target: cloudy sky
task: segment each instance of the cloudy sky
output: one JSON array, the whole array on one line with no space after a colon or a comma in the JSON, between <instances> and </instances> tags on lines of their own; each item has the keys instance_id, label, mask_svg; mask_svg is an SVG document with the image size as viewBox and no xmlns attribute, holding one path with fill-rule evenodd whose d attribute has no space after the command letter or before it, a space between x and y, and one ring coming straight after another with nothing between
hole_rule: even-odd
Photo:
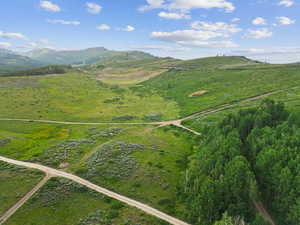
<instances>
[{"instance_id":1,"label":"cloudy sky","mask_svg":"<svg viewBox=\"0 0 300 225\"><path fill-rule=\"evenodd\" d=\"M234 55L243 55L265 61L280 63L300 61L300 0L90 0L10 0L1 2L0 15L0 47L20 51L46 47L57 49L78 49L99 46L103 46L109 49L120 50L139 50L146 51L159 56L171 56L185 59L212 56L219 54Z\"/></svg>"}]
</instances>

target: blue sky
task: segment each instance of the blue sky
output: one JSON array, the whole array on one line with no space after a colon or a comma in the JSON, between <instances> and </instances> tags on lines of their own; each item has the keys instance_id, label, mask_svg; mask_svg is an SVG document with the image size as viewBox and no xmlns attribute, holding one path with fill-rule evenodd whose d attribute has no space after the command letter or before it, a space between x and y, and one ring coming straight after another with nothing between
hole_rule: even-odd
<instances>
[{"instance_id":1,"label":"blue sky","mask_svg":"<svg viewBox=\"0 0 300 225\"><path fill-rule=\"evenodd\" d=\"M235 55L245 55L256 59L282 63L300 61L300 45L299 41L300 33L300 0L294 0L112 0L51 0L47 1L41 0L10 0L1 2L0 15L0 47L8 48L12 50L23 51L45 47L57 49L79 49L100 46L115 50L139 50L146 51L159 56L171 56L184 59L211 56L218 54Z\"/></svg>"}]
</instances>

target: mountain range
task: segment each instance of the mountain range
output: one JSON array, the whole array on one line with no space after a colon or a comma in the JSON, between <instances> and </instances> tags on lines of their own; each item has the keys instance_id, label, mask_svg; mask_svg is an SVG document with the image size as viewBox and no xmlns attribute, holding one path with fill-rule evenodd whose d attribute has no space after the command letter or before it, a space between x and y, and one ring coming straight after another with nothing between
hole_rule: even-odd
<instances>
[{"instance_id":1,"label":"mountain range","mask_svg":"<svg viewBox=\"0 0 300 225\"><path fill-rule=\"evenodd\" d=\"M18 70L30 69L32 68L39 67L44 65L43 63L37 60L32 59L29 57L20 55L20 54L4 49L0 49L0 73L4 73L11 72Z\"/></svg>"},{"instance_id":2,"label":"mountain range","mask_svg":"<svg viewBox=\"0 0 300 225\"><path fill-rule=\"evenodd\" d=\"M77 65L92 64L94 63L99 64L107 62L112 62L117 61L119 62L136 60L143 59L149 59L156 58L152 55L144 52L136 51L114 51L101 47L97 47L95 48L91 48L80 50L64 50L62 51L44 48L42 49L37 49L27 52L19 53L11 51L4 49L0 49L0 73L10 72L18 70L29 69L49 65Z\"/></svg>"}]
</instances>

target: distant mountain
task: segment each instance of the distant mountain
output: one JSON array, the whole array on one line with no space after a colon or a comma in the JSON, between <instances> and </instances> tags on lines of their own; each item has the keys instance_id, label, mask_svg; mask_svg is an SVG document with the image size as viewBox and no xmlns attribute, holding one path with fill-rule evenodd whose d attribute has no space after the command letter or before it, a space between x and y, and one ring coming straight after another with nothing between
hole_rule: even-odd
<instances>
[{"instance_id":1,"label":"distant mountain","mask_svg":"<svg viewBox=\"0 0 300 225\"><path fill-rule=\"evenodd\" d=\"M60 51L49 49L39 49L28 52L23 55L30 57L30 58L35 60L40 61L46 64L55 64L59 65L64 64L84 64L101 63L101 61L116 61L120 60L122 61L127 60L146 59L155 58L155 57L147 53L136 51L112 51L102 47L95 48L90 48L82 50L70 50Z\"/></svg>"},{"instance_id":2,"label":"distant mountain","mask_svg":"<svg viewBox=\"0 0 300 225\"><path fill-rule=\"evenodd\" d=\"M24 56L18 55L18 54L8 50L4 49L0 49L0 73L5 73L14 71L18 70L22 70L34 68L39 67L44 65L44 64L38 61L32 59L26 56Z\"/></svg>"}]
</instances>

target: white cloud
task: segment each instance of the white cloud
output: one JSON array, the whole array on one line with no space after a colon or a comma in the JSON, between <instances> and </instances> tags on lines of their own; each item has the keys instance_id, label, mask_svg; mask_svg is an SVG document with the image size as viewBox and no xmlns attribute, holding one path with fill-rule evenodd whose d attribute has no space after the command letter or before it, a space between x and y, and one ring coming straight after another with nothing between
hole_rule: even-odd
<instances>
[{"instance_id":1,"label":"white cloud","mask_svg":"<svg viewBox=\"0 0 300 225\"><path fill-rule=\"evenodd\" d=\"M224 33L220 32L210 31L206 30L177 30L179 31L169 32L152 32L151 37L153 39L162 41L166 42L175 43L180 45L189 46L208 47L212 48L213 47L235 47L238 45L230 41L213 41L209 42L208 40L215 38L224 37Z\"/></svg>"},{"instance_id":2,"label":"white cloud","mask_svg":"<svg viewBox=\"0 0 300 225\"><path fill-rule=\"evenodd\" d=\"M191 49L184 47L175 47L160 45L147 45L145 46L133 46L129 47L132 49L139 50L156 50L161 51L161 50L170 52L174 52L187 51Z\"/></svg>"},{"instance_id":3,"label":"white cloud","mask_svg":"<svg viewBox=\"0 0 300 225\"><path fill-rule=\"evenodd\" d=\"M244 55L253 55L270 54L276 54L293 53L300 53L300 47L275 47L273 48L264 49L260 48L255 48L243 49L232 51L235 53L241 54Z\"/></svg>"},{"instance_id":4,"label":"white cloud","mask_svg":"<svg viewBox=\"0 0 300 225\"><path fill-rule=\"evenodd\" d=\"M164 0L146 0L148 4L141 7L138 9L141 11L149 10L159 8L164 8Z\"/></svg>"},{"instance_id":5,"label":"white cloud","mask_svg":"<svg viewBox=\"0 0 300 225\"><path fill-rule=\"evenodd\" d=\"M112 28L106 24L102 24L100 25L95 29L102 30L109 30Z\"/></svg>"},{"instance_id":6,"label":"white cloud","mask_svg":"<svg viewBox=\"0 0 300 225\"><path fill-rule=\"evenodd\" d=\"M288 25L295 24L296 21L284 16L280 16L282 17L277 17L278 22L279 20L280 25Z\"/></svg>"},{"instance_id":7,"label":"white cloud","mask_svg":"<svg viewBox=\"0 0 300 225\"><path fill-rule=\"evenodd\" d=\"M230 53L230 55L243 55L253 59L261 61L265 61L273 63L288 63L299 62L300 60L300 46L287 47L281 46L283 47L263 48L259 48L241 49L235 50Z\"/></svg>"},{"instance_id":8,"label":"white cloud","mask_svg":"<svg viewBox=\"0 0 300 225\"><path fill-rule=\"evenodd\" d=\"M97 14L101 12L102 8L103 7L95 3L91 2L87 2L86 4L87 8L87 11L92 14Z\"/></svg>"},{"instance_id":9,"label":"white cloud","mask_svg":"<svg viewBox=\"0 0 300 225\"><path fill-rule=\"evenodd\" d=\"M18 33L9 33L1 32L0 30L0 37L7 39L18 39L27 40L26 36L22 35L24 34Z\"/></svg>"},{"instance_id":10,"label":"white cloud","mask_svg":"<svg viewBox=\"0 0 300 225\"><path fill-rule=\"evenodd\" d=\"M50 41L46 39L39 40L39 42L43 44L48 44Z\"/></svg>"},{"instance_id":11,"label":"white cloud","mask_svg":"<svg viewBox=\"0 0 300 225\"><path fill-rule=\"evenodd\" d=\"M7 48L11 47L11 44L7 42L0 42L0 48Z\"/></svg>"},{"instance_id":12,"label":"white cloud","mask_svg":"<svg viewBox=\"0 0 300 225\"><path fill-rule=\"evenodd\" d=\"M206 31L198 30L200 31L194 30L176 30L178 31L168 32L152 32L151 35L152 38L157 40L176 43L192 41L205 41L210 39L219 37L223 37L223 34L217 32L211 31Z\"/></svg>"},{"instance_id":13,"label":"white cloud","mask_svg":"<svg viewBox=\"0 0 300 225\"><path fill-rule=\"evenodd\" d=\"M237 18L234 18L230 21L234 22L238 22L242 19L235 17Z\"/></svg>"},{"instance_id":14,"label":"white cloud","mask_svg":"<svg viewBox=\"0 0 300 225\"><path fill-rule=\"evenodd\" d=\"M47 11L53 12L57 12L61 11L61 9L58 5L53 3L49 1L40 1L40 7L46 10Z\"/></svg>"},{"instance_id":15,"label":"white cloud","mask_svg":"<svg viewBox=\"0 0 300 225\"><path fill-rule=\"evenodd\" d=\"M130 32L135 30L135 27L131 26L132 25L128 25L125 27L120 29L120 30Z\"/></svg>"},{"instance_id":16,"label":"white cloud","mask_svg":"<svg viewBox=\"0 0 300 225\"><path fill-rule=\"evenodd\" d=\"M227 12L231 12L235 10L235 8L234 4L226 0L172 0L166 4L165 0L147 0L147 5L141 7L140 10L143 10L141 11L152 9L159 8L188 11L194 9L209 9L216 8L223 9Z\"/></svg>"},{"instance_id":17,"label":"white cloud","mask_svg":"<svg viewBox=\"0 0 300 225\"><path fill-rule=\"evenodd\" d=\"M68 21L60 19L56 19L52 20L47 20L47 22L55 24L70 25L80 25L80 22L78 21Z\"/></svg>"},{"instance_id":18,"label":"white cloud","mask_svg":"<svg viewBox=\"0 0 300 225\"><path fill-rule=\"evenodd\" d=\"M35 49L44 48L48 48L48 46L47 46L50 42L50 41L46 39L42 39L42 40L35 41L33 42L29 42L24 45L25 48L28 49Z\"/></svg>"},{"instance_id":19,"label":"white cloud","mask_svg":"<svg viewBox=\"0 0 300 225\"><path fill-rule=\"evenodd\" d=\"M273 33L272 31L266 28L262 28L264 29L255 29L257 30L252 29L248 29L247 33L246 33L245 37L250 38L256 39L260 39L265 38L272 37Z\"/></svg>"},{"instance_id":20,"label":"white cloud","mask_svg":"<svg viewBox=\"0 0 300 225\"><path fill-rule=\"evenodd\" d=\"M37 48L38 47L38 43L34 42L32 42L28 43L29 46L33 48Z\"/></svg>"},{"instance_id":21,"label":"white cloud","mask_svg":"<svg viewBox=\"0 0 300 225\"><path fill-rule=\"evenodd\" d=\"M255 25L266 25L267 23L265 19L261 17L259 17L255 18L253 21L252 19L252 24Z\"/></svg>"},{"instance_id":22,"label":"white cloud","mask_svg":"<svg viewBox=\"0 0 300 225\"><path fill-rule=\"evenodd\" d=\"M180 44L188 46L192 46L208 48L233 48L238 47L240 46L232 41L224 40L226 41L197 41L181 42Z\"/></svg>"},{"instance_id":23,"label":"white cloud","mask_svg":"<svg viewBox=\"0 0 300 225\"><path fill-rule=\"evenodd\" d=\"M231 12L235 10L235 6L232 3L225 0L213 0L215 1L209 0L173 0L169 7L172 9L179 9L188 10L200 8L205 9L218 8L225 9L226 12Z\"/></svg>"},{"instance_id":24,"label":"white cloud","mask_svg":"<svg viewBox=\"0 0 300 225\"><path fill-rule=\"evenodd\" d=\"M280 6L290 7L294 5L294 1L290 0L282 0L277 4Z\"/></svg>"},{"instance_id":25,"label":"white cloud","mask_svg":"<svg viewBox=\"0 0 300 225\"><path fill-rule=\"evenodd\" d=\"M184 13L179 13L165 12L161 12L157 15L160 17L167 19L172 19L176 20L185 19L191 19L191 16Z\"/></svg>"},{"instance_id":26,"label":"white cloud","mask_svg":"<svg viewBox=\"0 0 300 225\"><path fill-rule=\"evenodd\" d=\"M214 31L223 33L224 35L224 37L228 37L231 34L240 32L242 30L235 24L229 24L222 22L218 22L214 23L202 21L196 21L191 24L191 26L192 28L198 30Z\"/></svg>"}]
</instances>

